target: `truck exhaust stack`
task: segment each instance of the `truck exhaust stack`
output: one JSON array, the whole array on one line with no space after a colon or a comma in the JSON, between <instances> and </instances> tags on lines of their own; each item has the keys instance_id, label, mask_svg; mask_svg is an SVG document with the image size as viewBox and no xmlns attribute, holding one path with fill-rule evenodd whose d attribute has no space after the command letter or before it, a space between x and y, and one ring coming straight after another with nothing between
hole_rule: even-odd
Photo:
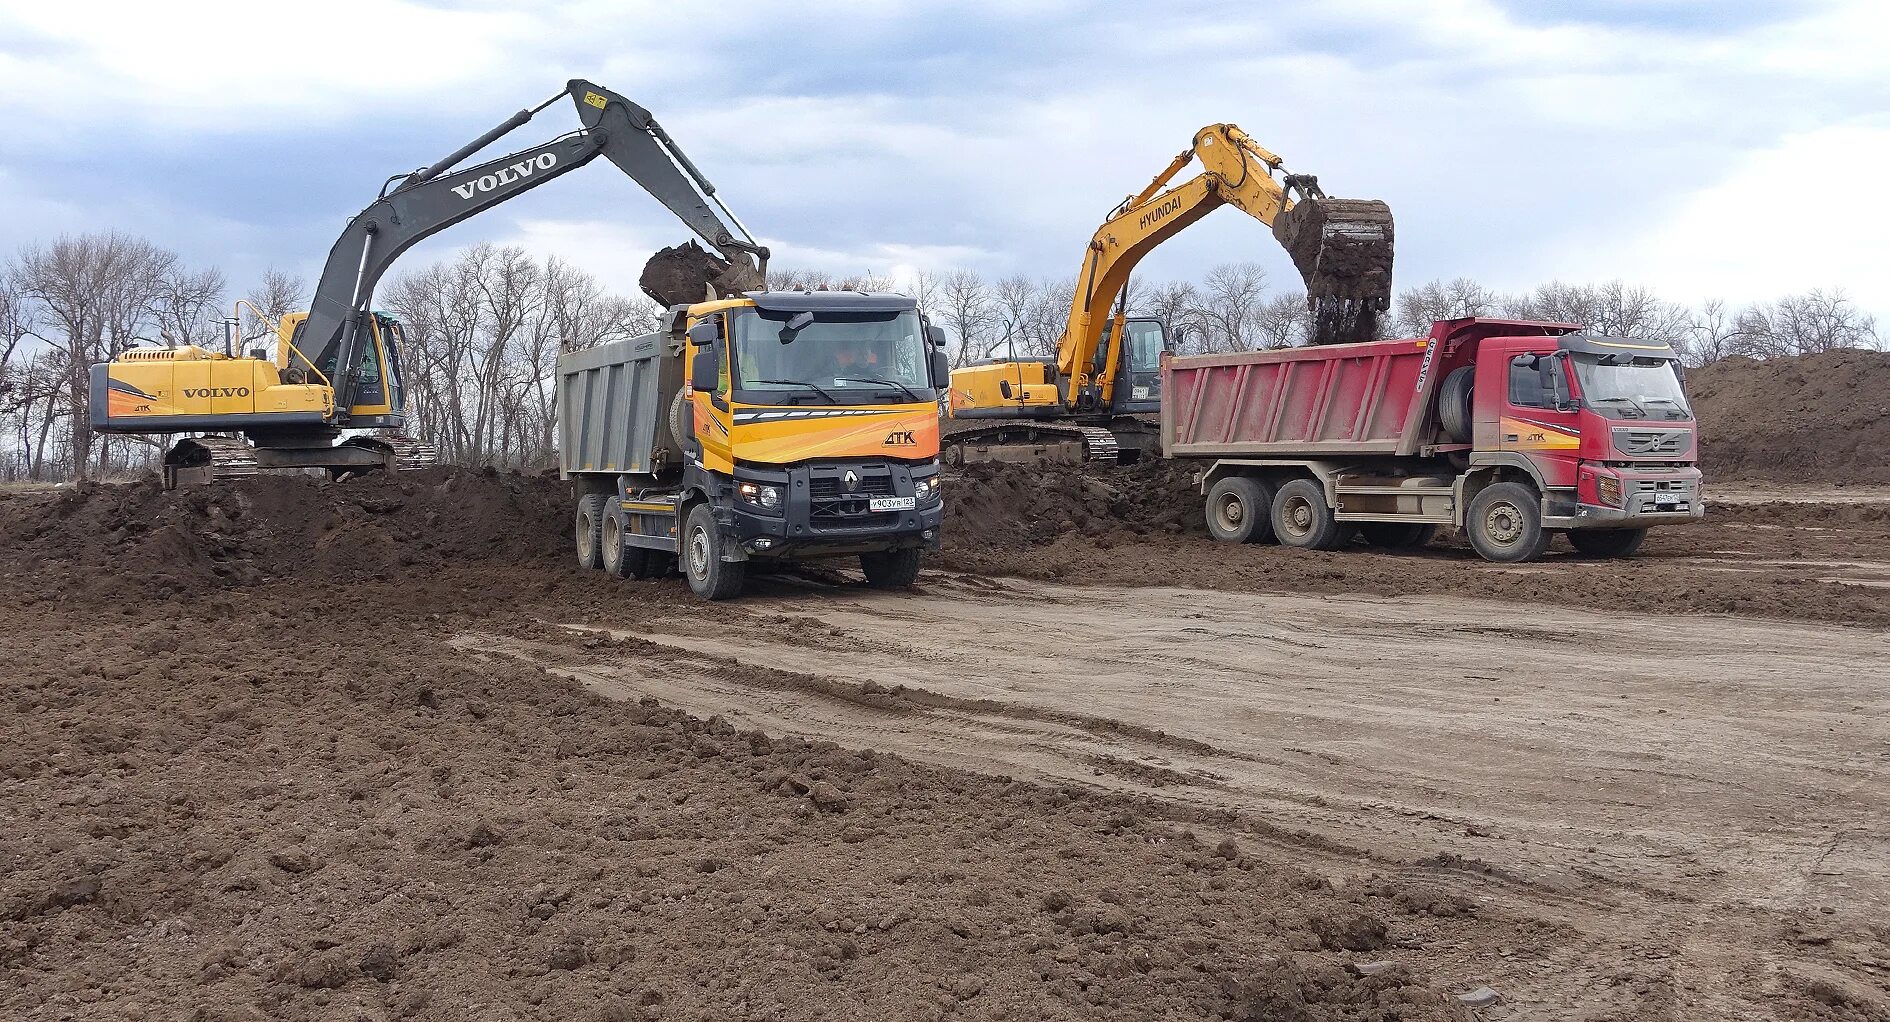
<instances>
[{"instance_id":1,"label":"truck exhaust stack","mask_svg":"<svg viewBox=\"0 0 1890 1022\"><path fill-rule=\"evenodd\" d=\"M1375 338L1379 313L1389 308L1394 250L1393 218L1389 206L1382 201L1305 197L1277 217L1272 231L1289 254L1305 282L1313 319L1312 344L1351 343Z\"/></svg>"}]
</instances>

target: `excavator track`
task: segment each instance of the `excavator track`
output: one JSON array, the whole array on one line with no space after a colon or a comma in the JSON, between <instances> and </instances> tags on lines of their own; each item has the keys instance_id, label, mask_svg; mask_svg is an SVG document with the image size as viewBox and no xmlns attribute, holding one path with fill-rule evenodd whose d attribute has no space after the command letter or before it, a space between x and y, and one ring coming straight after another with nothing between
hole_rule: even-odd
<instances>
[{"instance_id":1,"label":"excavator track","mask_svg":"<svg viewBox=\"0 0 1890 1022\"><path fill-rule=\"evenodd\" d=\"M166 489L212 482L219 480L254 476L261 470L254 448L240 436L209 435L181 440L172 445L163 458L163 475Z\"/></svg>"},{"instance_id":2,"label":"excavator track","mask_svg":"<svg viewBox=\"0 0 1890 1022\"><path fill-rule=\"evenodd\" d=\"M946 419L941 426L942 457L949 466L990 462L1040 464L1121 463L1124 459L1125 446L1116 428L1044 421L1015 420L999 422ZM1116 425L1125 432L1141 433L1145 426L1137 419L1123 419ZM1125 450L1139 452L1139 445L1132 445Z\"/></svg>"},{"instance_id":3,"label":"excavator track","mask_svg":"<svg viewBox=\"0 0 1890 1022\"><path fill-rule=\"evenodd\" d=\"M432 444L397 433L378 434L375 438L390 447L395 454L397 471L412 471L437 466L440 462L438 451Z\"/></svg>"}]
</instances>

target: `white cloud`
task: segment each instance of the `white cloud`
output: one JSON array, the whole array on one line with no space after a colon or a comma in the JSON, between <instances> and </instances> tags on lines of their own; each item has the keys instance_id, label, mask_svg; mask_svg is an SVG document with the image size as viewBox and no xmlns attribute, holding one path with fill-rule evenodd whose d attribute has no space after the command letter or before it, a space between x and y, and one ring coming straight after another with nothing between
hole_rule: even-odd
<instances>
[{"instance_id":1,"label":"white cloud","mask_svg":"<svg viewBox=\"0 0 1890 1022\"><path fill-rule=\"evenodd\" d=\"M1672 297L1693 301L1714 297L1740 300L1839 285L1890 325L1890 204L1882 200L1884 168L1890 165L1890 118L1870 123L1851 123L1794 134L1741 160L1712 184L1698 190L1637 228L1624 232L1590 229L1576 232L1555 247L1590 278L1615 277L1654 282Z\"/></svg>"}]
</instances>

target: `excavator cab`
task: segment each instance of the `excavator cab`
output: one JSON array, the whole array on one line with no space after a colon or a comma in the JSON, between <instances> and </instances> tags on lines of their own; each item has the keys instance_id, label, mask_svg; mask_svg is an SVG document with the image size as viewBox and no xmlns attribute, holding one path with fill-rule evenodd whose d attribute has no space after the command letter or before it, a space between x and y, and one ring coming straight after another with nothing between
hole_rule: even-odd
<instances>
[{"instance_id":1,"label":"excavator cab","mask_svg":"<svg viewBox=\"0 0 1890 1022\"><path fill-rule=\"evenodd\" d=\"M381 311L370 312L366 329L360 332L367 343L361 345L351 406L347 409L347 425L352 428L398 428L404 423L406 408L402 353L405 346L404 327L397 319ZM309 364L300 347L308 314L299 312L285 315L279 323L276 367L286 383L319 383L333 389L335 359L332 354L317 366L314 378L308 378L303 366Z\"/></svg>"},{"instance_id":2,"label":"excavator cab","mask_svg":"<svg viewBox=\"0 0 1890 1022\"><path fill-rule=\"evenodd\" d=\"M1164 322L1156 317L1132 317L1125 321L1125 343L1120 371L1114 382L1110 410L1116 414L1159 414L1161 405L1161 365L1163 355L1170 350ZM1103 341L1105 350L1109 342L1108 332L1114 328L1112 323L1105 330Z\"/></svg>"}]
</instances>

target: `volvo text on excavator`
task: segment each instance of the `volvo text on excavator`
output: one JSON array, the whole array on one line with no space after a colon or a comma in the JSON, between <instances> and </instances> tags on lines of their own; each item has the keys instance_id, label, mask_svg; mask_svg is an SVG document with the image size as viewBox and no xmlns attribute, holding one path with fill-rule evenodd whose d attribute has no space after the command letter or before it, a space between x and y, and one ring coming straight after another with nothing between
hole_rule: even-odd
<instances>
[{"instance_id":1,"label":"volvo text on excavator","mask_svg":"<svg viewBox=\"0 0 1890 1022\"><path fill-rule=\"evenodd\" d=\"M948 465L974 461L1063 462L1133 460L1158 445L1154 424L1142 418L1161 411L1160 362L1170 343L1161 319L1126 314L1126 283L1136 264L1154 248L1222 205L1233 205L1272 228L1306 283L1314 343L1341 343L1372 338L1379 313L1389 306L1393 252L1392 216L1384 201L1326 198L1313 176L1284 173L1282 160L1231 124L1211 124L1140 192L1125 199L1095 233L1085 255L1056 359L994 359L952 371L943 454ZM1195 159L1203 165L1201 174L1169 188L1174 177Z\"/></svg>"},{"instance_id":2,"label":"volvo text on excavator","mask_svg":"<svg viewBox=\"0 0 1890 1022\"><path fill-rule=\"evenodd\" d=\"M736 295L764 284L768 253L715 194L715 189L645 108L587 81L571 80L564 91L512 117L429 167L389 178L374 202L352 219L330 252L308 311L282 317L273 359L261 349L236 356L195 346L134 348L92 368L90 418L98 432L145 434L209 433L174 443L163 459L167 487L269 469L322 468L334 474L401 467L429 457L398 433L407 418L400 323L371 306L376 284L400 253L433 234L604 156L662 203L714 249L713 253L689 244L661 251L646 265L641 284L663 306ZM567 95L577 108L582 127L536 147L465 169L455 167Z\"/></svg>"}]
</instances>

